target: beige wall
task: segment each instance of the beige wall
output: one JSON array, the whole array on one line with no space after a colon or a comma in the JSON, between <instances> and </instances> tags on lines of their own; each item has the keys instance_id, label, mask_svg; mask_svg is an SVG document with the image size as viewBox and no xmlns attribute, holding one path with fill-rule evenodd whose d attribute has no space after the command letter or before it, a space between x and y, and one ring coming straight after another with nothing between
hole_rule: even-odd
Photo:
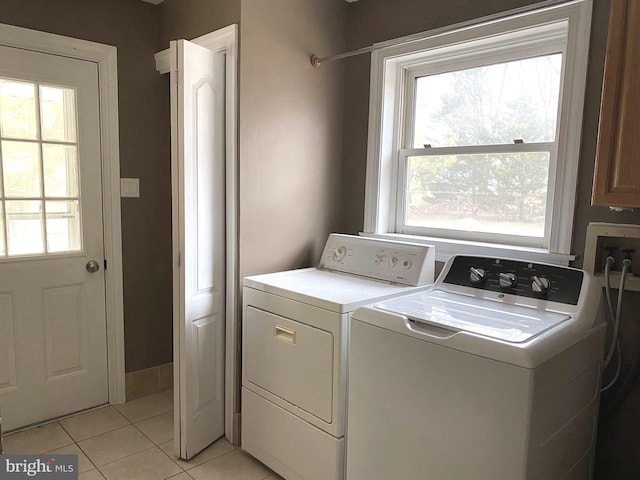
<instances>
[{"instance_id":1,"label":"beige wall","mask_svg":"<svg viewBox=\"0 0 640 480\"><path fill-rule=\"evenodd\" d=\"M139 1L125 0L2 0L0 6L0 22L112 45L118 47L118 69L121 176L140 178L141 197L122 199L122 221L126 370L131 371L171 361L171 271L169 125L169 105L165 85L155 69L153 55L159 48L160 12L156 6Z\"/></svg>"},{"instance_id":2,"label":"beige wall","mask_svg":"<svg viewBox=\"0 0 640 480\"><path fill-rule=\"evenodd\" d=\"M328 64L317 70L309 65L309 56L316 51L320 56L343 51L347 4L342 0L242 0L240 87L240 274L245 275L313 265L317 263L328 234L339 227L342 153L344 65L339 62Z\"/></svg>"}]
</instances>

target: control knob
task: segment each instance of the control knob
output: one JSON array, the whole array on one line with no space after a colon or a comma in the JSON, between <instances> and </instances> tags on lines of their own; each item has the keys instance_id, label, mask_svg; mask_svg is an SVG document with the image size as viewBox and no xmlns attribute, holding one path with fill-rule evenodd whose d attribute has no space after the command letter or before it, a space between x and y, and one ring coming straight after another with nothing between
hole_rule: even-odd
<instances>
[{"instance_id":1,"label":"control knob","mask_svg":"<svg viewBox=\"0 0 640 480\"><path fill-rule=\"evenodd\" d=\"M486 279L486 272L485 270L481 268L471 267L469 276L470 280L473 285L479 285L483 283Z\"/></svg>"},{"instance_id":2,"label":"control knob","mask_svg":"<svg viewBox=\"0 0 640 480\"><path fill-rule=\"evenodd\" d=\"M347 253L347 248L344 246L339 246L334 249L333 254L333 260L337 262L339 262L343 260Z\"/></svg>"},{"instance_id":3,"label":"control knob","mask_svg":"<svg viewBox=\"0 0 640 480\"><path fill-rule=\"evenodd\" d=\"M501 288L512 288L516 286L517 282L517 278L515 274L510 272L504 273L504 272L499 274L499 284Z\"/></svg>"},{"instance_id":4,"label":"control knob","mask_svg":"<svg viewBox=\"0 0 640 480\"><path fill-rule=\"evenodd\" d=\"M545 294L549 291L551 286L551 282L545 277L532 276L531 290L536 293Z\"/></svg>"}]
</instances>

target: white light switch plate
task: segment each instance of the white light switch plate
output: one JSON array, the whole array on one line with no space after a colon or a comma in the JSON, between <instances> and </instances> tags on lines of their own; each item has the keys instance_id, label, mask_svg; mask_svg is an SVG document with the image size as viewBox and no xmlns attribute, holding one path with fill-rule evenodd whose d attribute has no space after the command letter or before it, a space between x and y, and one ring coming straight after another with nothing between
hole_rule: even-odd
<instances>
[{"instance_id":1,"label":"white light switch plate","mask_svg":"<svg viewBox=\"0 0 640 480\"><path fill-rule=\"evenodd\" d=\"M139 186L139 178L121 178L121 197L140 197Z\"/></svg>"}]
</instances>

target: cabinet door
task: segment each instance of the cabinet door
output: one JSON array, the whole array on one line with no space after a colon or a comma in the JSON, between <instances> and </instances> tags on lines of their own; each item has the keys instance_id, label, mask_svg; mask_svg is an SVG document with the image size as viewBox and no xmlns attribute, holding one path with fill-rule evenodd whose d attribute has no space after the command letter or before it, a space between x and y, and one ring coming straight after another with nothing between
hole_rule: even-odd
<instances>
[{"instance_id":1,"label":"cabinet door","mask_svg":"<svg viewBox=\"0 0 640 480\"><path fill-rule=\"evenodd\" d=\"M605 67L596 163L592 204L627 207L640 207L640 4L640 0L611 0L611 7L607 53Z\"/></svg>"}]
</instances>

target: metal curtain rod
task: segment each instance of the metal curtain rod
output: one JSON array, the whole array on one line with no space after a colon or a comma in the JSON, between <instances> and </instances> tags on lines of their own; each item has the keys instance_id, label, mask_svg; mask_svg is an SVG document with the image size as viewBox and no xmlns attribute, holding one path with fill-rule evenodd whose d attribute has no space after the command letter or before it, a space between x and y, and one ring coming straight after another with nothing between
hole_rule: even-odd
<instances>
[{"instance_id":1,"label":"metal curtain rod","mask_svg":"<svg viewBox=\"0 0 640 480\"><path fill-rule=\"evenodd\" d=\"M377 43L367 47L363 47L358 49L335 55L321 58L314 54L310 58L310 63L314 68L318 68L321 64L370 52L387 47L399 45L434 37L465 29L471 27L500 20L506 18L526 14L535 10L539 10L577 3L585 0L546 0L541 2L526 6L472 20L434 29L429 31L423 32Z\"/></svg>"},{"instance_id":2,"label":"metal curtain rod","mask_svg":"<svg viewBox=\"0 0 640 480\"><path fill-rule=\"evenodd\" d=\"M320 58L315 54L310 57L311 64L314 68L318 68L321 64L333 61L358 55L371 52L382 47L377 45L373 45L371 46L365 47L355 50L332 56Z\"/></svg>"}]
</instances>

